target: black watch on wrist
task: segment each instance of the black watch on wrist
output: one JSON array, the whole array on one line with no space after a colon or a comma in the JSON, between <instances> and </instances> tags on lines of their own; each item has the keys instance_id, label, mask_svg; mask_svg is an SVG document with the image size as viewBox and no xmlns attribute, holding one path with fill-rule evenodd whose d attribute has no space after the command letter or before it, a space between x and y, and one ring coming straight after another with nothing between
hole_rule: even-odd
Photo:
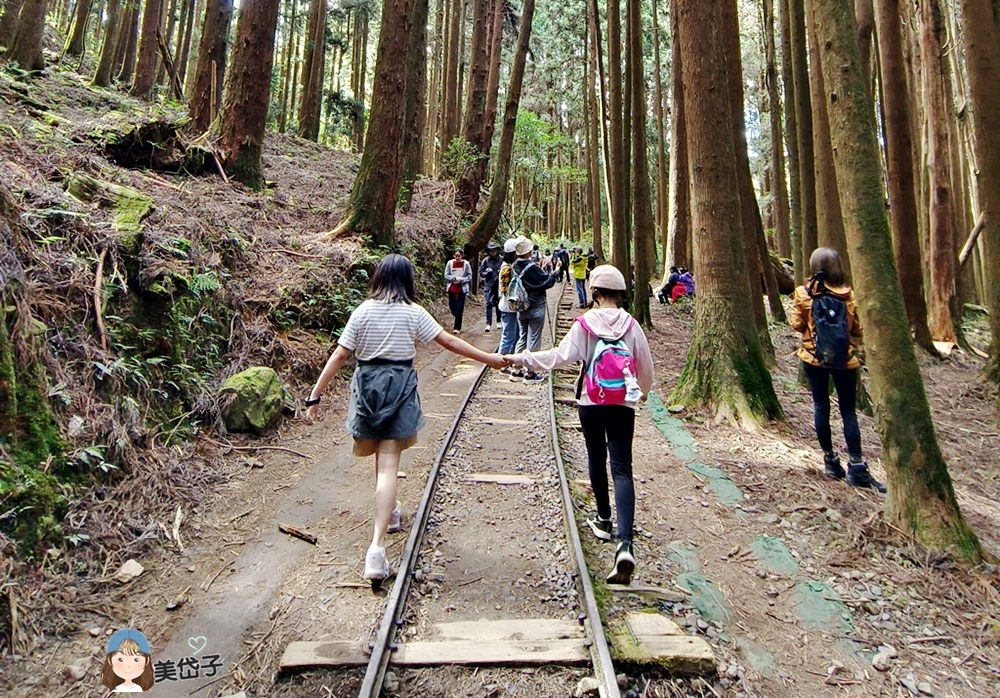
<instances>
[{"instance_id":1,"label":"black watch on wrist","mask_svg":"<svg viewBox=\"0 0 1000 698\"><path fill-rule=\"evenodd\" d=\"M319 404L321 400L321 397L317 397L315 398L307 398L304 404L308 407Z\"/></svg>"}]
</instances>

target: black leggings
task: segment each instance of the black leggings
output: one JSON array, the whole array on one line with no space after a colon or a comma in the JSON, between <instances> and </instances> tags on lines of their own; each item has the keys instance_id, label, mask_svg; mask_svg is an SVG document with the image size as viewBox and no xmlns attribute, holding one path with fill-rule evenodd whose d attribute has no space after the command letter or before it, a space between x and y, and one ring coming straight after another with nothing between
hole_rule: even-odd
<instances>
[{"instance_id":1,"label":"black leggings","mask_svg":"<svg viewBox=\"0 0 1000 698\"><path fill-rule=\"evenodd\" d=\"M635 412L632 408L621 405L581 405L578 409L588 454L589 475L596 502L598 515L602 518L610 519L611 513L608 483L607 462L610 451L610 468L614 487L619 540L632 541L635 504L634 484L632 474L632 444L634 432Z\"/></svg>"},{"instance_id":2,"label":"black leggings","mask_svg":"<svg viewBox=\"0 0 1000 698\"><path fill-rule=\"evenodd\" d=\"M454 318L454 330L462 330L462 325L466 298L466 294L462 292L456 293L448 292L449 302L449 309Z\"/></svg>"},{"instance_id":3,"label":"black leggings","mask_svg":"<svg viewBox=\"0 0 1000 698\"><path fill-rule=\"evenodd\" d=\"M826 452L833 451L830 421L831 407L829 385L831 376L838 397L839 409L843 421L845 440L851 462L860 463L862 458L860 431L856 414L857 369L832 369L814 366L804 362L804 373L809 382L814 404L814 425L821 448Z\"/></svg>"}]
</instances>

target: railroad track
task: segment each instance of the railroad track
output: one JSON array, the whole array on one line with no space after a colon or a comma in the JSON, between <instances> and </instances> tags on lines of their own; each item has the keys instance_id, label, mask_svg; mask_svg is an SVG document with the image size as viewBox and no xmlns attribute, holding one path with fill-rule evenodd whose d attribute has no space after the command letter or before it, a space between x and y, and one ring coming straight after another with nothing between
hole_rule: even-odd
<instances>
[{"instance_id":1,"label":"railroad track","mask_svg":"<svg viewBox=\"0 0 1000 698\"><path fill-rule=\"evenodd\" d=\"M369 644L370 656L364 658L355 642L297 642L287 646L281 667L356 665L368 660L358 698L392 695L482 695L518 683L528 683L538 696L572 695L580 682L590 676L604 698L620 697L611 656L584 558L569 488L559 450L551 373L547 382L527 385L484 367L468 392L438 452L416 511L374 641ZM565 331L575 295L570 283L549 297L550 340Z\"/></svg>"}]
</instances>

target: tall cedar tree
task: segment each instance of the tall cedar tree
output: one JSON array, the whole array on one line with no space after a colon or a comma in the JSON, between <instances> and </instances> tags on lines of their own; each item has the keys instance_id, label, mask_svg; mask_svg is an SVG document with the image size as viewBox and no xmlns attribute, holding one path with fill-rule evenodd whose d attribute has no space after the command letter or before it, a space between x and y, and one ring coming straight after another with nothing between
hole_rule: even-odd
<instances>
[{"instance_id":1,"label":"tall cedar tree","mask_svg":"<svg viewBox=\"0 0 1000 698\"><path fill-rule=\"evenodd\" d=\"M603 257L603 227L601 197L601 174L600 157L602 124L601 111L598 107L598 101L595 83L599 78L597 45L599 39L596 33L598 28L595 19L593 0L588 0L588 44L587 49L589 71L585 86L587 103L589 115L587 135L587 147L588 167L590 174L588 182L591 213L593 248L598 257Z\"/></svg>"},{"instance_id":2,"label":"tall cedar tree","mask_svg":"<svg viewBox=\"0 0 1000 698\"><path fill-rule=\"evenodd\" d=\"M210 128L213 118L221 105L224 82L228 45L227 40L233 12L233 0L208 0L198 53L198 58L189 107L192 129L196 132L205 132Z\"/></svg>"},{"instance_id":3,"label":"tall cedar tree","mask_svg":"<svg viewBox=\"0 0 1000 698\"><path fill-rule=\"evenodd\" d=\"M691 244L690 192L688 184L688 170L686 120L682 74L683 59L681 55L676 0L672 0L670 13L671 33L673 38L671 46L672 75L671 82L671 95L672 109L670 129L671 156L669 163L669 176L667 235L668 242L665 254L663 285L667 283L671 266L693 268L693 261L690 254Z\"/></svg>"},{"instance_id":4,"label":"tall cedar tree","mask_svg":"<svg viewBox=\"0 0 1000 698\"><path fill-rule=\"evenodd\" d=\"M24 0L20 10L18 24L7 57L16 62L25 71L42 71L45 67L44 58L42 52L42 41L45 25L45 19L47 8L47 0Z\"/></svg>"},{"instance_id":5,"label":"tall cedar tree","mask_svg":"<svg viewBox=\"0 0 1000 698\"><path fill-rule=\"evenodd\" d=\"M605 74L597 0L588 0L588 20L592 68L596 65L596 77L599 87L595 92L594 98L597 105L595 117L599 124L599 131L603 156L604 171L605 195L608 205L609 217L611 213L611 194L612 186L610 149L607 113L608 109ZM599 260L606 259L603 248L602 226L595 224L593 232L594 252Z\"/></svg>"},{"instance_id":6,"label":"tall cedar tree","mask_svg":"<svg viewBox=\"0 0 1000 698\"><path fill-rule=\"evenodd\" d=\"M663 109L663 84L661 71L660 36L657 0L652 0L651 14L652 14L654 57L654 108L657 137L656 161L657 159L655 218L660 229L660 237L665 257L668 246L667 228L668 204L668 184L666 130ZM665 265L665 270L669 268Z\"/></svg>"},{"instance_id":7,"label":"tall cedar tree","mask_svg":"<svg viewBox=\"0 0 1000 698\"><path fill-rule=\"evenodd\" d=\"M323 89L326 27L328 10L326 0L311 0L307 28L306 42L302 66L302 80L301 101L299 111L299 137L317 142L319 133L322 89Z\"/></svg>"},{"instance_id":8,"label":"tall cedar tree","mask_svg":"<svg viewBox=\"0 0 1000 698\"><path fill-rule=\"evenodd\" d=\"M632 194L635 259L633 314L643 326L651 326L648 289L652 270L656 264L655 228L651 207L650 182L648 169L646 117L647 106L642 45L641 0L627 0L627 19L631 45L628 77L631 82L632 160Z\"/></svg>"},{"instance_id":9,"label":"tall cedar tree","mask_svg":"<svg viewBox=\"0 0 1000 698\"><path fill-rule=\"evenodd\" d=\"M488 200L481 214L469 229L468 245L474 249L482 249L496 233L504 208L510 181L510 171L516 123L522 88L535 4L533 0L524 0L517 42L512 64L500 139L497 151L496 165Z\"/></svg>"},{"instance_id":10,"label":"tall cedar tree","mask_svg":"<svg viewBox=\"0 0 1000 698\"><path fill-rule=\"evenodd\" d=\"M719 419L729 419L748 426L760 418L778 418L782 414L764 360L747 293L747 262L740 210L740 193L735 150L725 51L732 47L719 30L723 20L724 4L733 0L676 0L683 84L700 86L684 92L694 247L694 274L698 282L694 332L683 374L671 399L690 404L706 404L714 408Z\"/></svg>"},{"instance_id":11,"label":"tall cedar tree","mask_svg":"<svg viewBox=\"0 0 1000 698\"><path fill-rule=\"evenodd\" d=\"M781 69L785 111L785 136L784 141L788 156L787 160L789 183L789 226L791 257L793 261L795 281L797 285L804 282L804 271L802 255L803 238L801 227L802 218L801 207L801 179L799 169L799 143L797 109L793 74L791 40L791 21L789 0L776 0L778 4L780 23Z\"/></svg>"},{"instance_id":12,"label":"tall cedar tree","mask_svg":"<svg viewBox=\"0 0 1000 698\"><path fill-rule=\"evenodd\" d=\"M820 58L826 91L836 172L847 234L854 262L854 281L857 288L877 425L883 446L883 461L888 477L887 516L892 523L934 549L952 549L972 563L979 562L982 553L978 539L961 514L943 456L939 448L899 289L884 204L874 107L861 68L854 33L854 12L850 0L810 0L819 38Z\"/></svg>"},{"instance_id":13,"label":"tall cedar tree","mask_svg":"<svg viewBox=\"0 0 1000 698\"><path fill-rule=\"evenodd\" d=\"M74 56L80 56L84 53L86 30L89 18L91 6L91 0L78 0L75 9L73 26L65 44L64 51L67 55Z\"/></svg>"},{"instance_id":14,"label":"tall cedar tree","mask_svg":"<svg viewBox=\"0 0 1000 698\"><path fill-rule=\"evenodd\" d=\"M107 7L107 19L97 68L93 80L93 85L106 88L110 86L119 27L122 14L121 0L109 0Z\"/></svg>"},{"instance_id":15,"label":"tall cedar tree","mask_svg":"<svg viewBox=\"0 0 1000 698\"><path fill-rule=\"evenodd\" d=\"M918 344L929 351L934 351L927 320L927 307L924 295L923 265L919 237L913 161L913 141L911 131L911 107L902 44L903 39L899 0L876 0L879 57L881 71L882 101L885 123L886 155L888 194L894 252L908 320Z\"/></svg>"},{"instance_id":16,"label":"tall cedar tree","mask_svg":"<svg viewBox=\"0 0 1000 698\"><path fill-rule=\"evenodd\" d=\"M404 103L407 78L407 51L400 51L399 47L408 47L412 25L412 9L414 0L387 0L383 6L380 32L376 60L368 132L359 170L348 201L343 220L330 235L335 236L347 234L369 235L374 246L392 247L394 243L394 219L399 189Z\"/></svg>"},{"instance_id":17,"label":"tall cedar tree","mask_svg":"<svg viewBox=\"0 0 1000 698\"><path fill-rule=\"evenodd\" d=\"M489 40L490 0L470 0L473 4L473 20L472 39L470 51L469 84L465 114L465 139L469 147L469 153L475 161L468 164L462 172L456 187L455 204L465 215L472 215L478 202L481 182L479 178L479 160L488 158L489 144L484 142L487 95L489 76Z\"/></svg>"},{"instance_id":18,"label":"tall cedar tree","mask_svg":"<svg viewBox=\"0 0 1000 698\"><path fill-rule=\"evenodd\" d=\"M774 20L774 0L763 0L764 15L765 77L768 98L771 145L771 160L770 164L772 187L776 245L779 256L786 259L791 257L791 246L789 220L789 203L785 172L785 158L782 144L781 105L778 90L777 67Z\"/></svg>"},{"instance_id":19,"label":"tall cedar tree","mask_svg":"<svg viewBox=\"0 0 1000 698\"><path fill-rule=\"evenodd\" d=\"M931 337L937 341L956 342L954 304L957 299L955 281L956 258L955 241L955 210L952 186L951 157L947 120L951 118L951 108L946 89L949 79L944 52L945 40L944 20L941 7L937 0L919 0L920 57L926 137L924 155L927 170L929 195L929 321Z\"/></svg>"},{"instance_id":20,"label":"tall cedar tree","mask_svg":"<svg viewBox=\"0 0 1000 698\"><path fill-rule=\"evenodd\" d=\"M223 156L225 168L229 175L252 189L261 190L265 186L261 157L270 93L270 82L279 6L280 0L246 0L241 5L236 28L232 60L224 91L223 103L219 120L219 148Z\"/></svg>"},{"instance_id":21,"label":"tall cedar tree","mask_svg":"<svg viewBox=\"0 0 1000 698\"><path fill-rule=\"evenodd\" d=\"M142 21L138 53L138 59L131 91L131 95L145 99L150 97L155 80L155 71L157 66L159 29L161 20L163 0L146 0Z\"/></svg>"},{"instance_id":22,"label":"tall cedar tree","mask_svg":"<svg viewBox=\"0 0 1000 698\"><path fill-rule=\"evenodd\" d=\"M808 70L804 0L783 0L788 3L789 14L790 56L793 85L792 95L795 105L799 185L799 211L800 219L797 224L801 234L801 246L797 252L800 258L800 268L807 274L809 257L818 244L812 116Z\"/></svg>"},{"instance_id":23,"label":"tall cedar tree","mask_svg":"<svg viewBox=\"0 0 1000 698\"><path fill-rule=\"evenodd\" d=\"M447 152L453 139L458 135L460 127L459 88L459 64L460 58L459 39L464 30L464 26L461 20L464 18L464 0L451 0L448 5L449 11L447 15L447 37L444 54L445 62L443 77L443 96L440 151L442 156Z\"/></svg>"},{"instance_id":24,"label":"tall cedar tree","mask_svg":"<svg viewBox=\"0 0 1000 698\"><path fill-rule=\"evenodd\" d=\"M623 110L622 48L620 6L619 0L607 0L608 84L609 157L610 161L610 212L611 262L629 279L630 273L628 262L629 246L626 179Z\"/></svg>"},{"instance_id":25,"label":"tall cedar tree","mask_svg":"<svg viewBox=\"0 0 1000 698\"><path fill-rule=\"evenodd\" d=\"M0 18L0 47L9 48L17 31L22 0L6 0L3 6L3 12Z\"/></svg>"},{"instance_id":26,"label":"tall cedar tree","mask_svg":"<svg viewBox=\"0 0 1000 698\"><path fill-rule=\"evenodd\" d=\"M413 27L411 31L407 59L407 81L404 102L404 123L402 149L400 203L401 209L408 212L412 199L413 185L421 169L424 130L427 110L424 103L427 84L427 23L429 11L429 0L414 0L413 9Z\"/></svg>"},{"instance_id":27,"label":"tall cedar tree","mask_svg":"<svg viewBox=\"0 0 1000 698\"><path fill-rule=\"evenodd\" d=\"M974 150L978 167L976 186L985 223L981 237L983 248L984 287L987 291L986 305L989 309L992 338L987 372L1000 387L1000 80L996 79L1000 71L1000 11L992 0L962 0L962 28L965 42L972 110L972 124L974 136Z\"/></svg>"}]
</instances>

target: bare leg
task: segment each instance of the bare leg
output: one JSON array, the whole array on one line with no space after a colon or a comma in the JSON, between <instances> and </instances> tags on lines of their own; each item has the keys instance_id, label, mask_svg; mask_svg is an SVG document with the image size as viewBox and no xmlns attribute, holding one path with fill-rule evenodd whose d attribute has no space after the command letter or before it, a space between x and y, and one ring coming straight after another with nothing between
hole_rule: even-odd
<instances>
[{"instance_id":1,"label":"bare leg","mask_svg":"<svg viewBox=\"0 0 1000 698\"><path fill-rule=\"evenodd\" d=\"M376 476L375 511L374 531L372 545L384 548L386 532L390 522L390 518L396 502L397 486L397 472L400 459L400 453L375 453Z\"/></svg>"}]
</instances>

